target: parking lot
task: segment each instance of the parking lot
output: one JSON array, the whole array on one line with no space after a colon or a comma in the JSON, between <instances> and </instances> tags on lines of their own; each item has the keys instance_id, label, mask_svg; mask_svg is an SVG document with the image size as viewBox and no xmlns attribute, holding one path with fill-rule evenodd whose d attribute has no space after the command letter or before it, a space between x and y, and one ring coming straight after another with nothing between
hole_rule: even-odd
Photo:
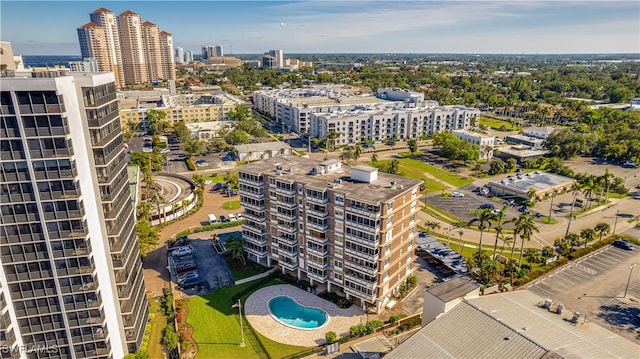
<instances>
[{"instance_id":1,"label":"parking lot","mask_svg":"<svg viewBox=\"0 0 640 359\"><path fill-rule=\"evenodd\" d=\"M549 298L555 303L563 303L566 309L573 312L578 311L586 316L587 321L592 321L613 331L631 340L640 340L640 328L635 320L635 316L640 313L640 254L637 248L633 250L624 250L612 246L608 246L590 256L567 265L559 270L530 284L526 288L544 298ZM623 296L628 282L627 298ZM636 264L632 272L631 267Z\"/></svg>"},{"instance_id":2,"label":"parking lot","mask_svg":"<svg viewBox=\"0 0 640 359\"><path fill-rule=\"evenodd\" d=\"M199 286L183 289L182 292L189 296L205 294L216 290L220 288L232 285L234 283L229 269L223 257L215 252L212 242L209 238L194 238L189 243L194 249L193 254L182 257L172 257L170 261L171 265L171 275L173 284L177 281L175 268L177 263L192 260L196 263L197 269L201 283Z\"/></svg>"},{"instance_id":3,"label":"parking lot","mask_svg":"<svg viewBox=\"0 0 640 359\"><path fill-rule=\"evenodd\" d=\"M470 221L473 217L471 212L476 209L485 204L491 204L497 209L501 208L505 201L493 202L492 197L488 197L471 191L479 186L473 184L457 189L456 191L463 194L465 197L449 197L429 196L427 200L427 204L441 208L447 212L465 221ZM520 213L518 211L519 205L509 206L507 213L507 218L517 217Z\"/></svg>"}]
</instances>

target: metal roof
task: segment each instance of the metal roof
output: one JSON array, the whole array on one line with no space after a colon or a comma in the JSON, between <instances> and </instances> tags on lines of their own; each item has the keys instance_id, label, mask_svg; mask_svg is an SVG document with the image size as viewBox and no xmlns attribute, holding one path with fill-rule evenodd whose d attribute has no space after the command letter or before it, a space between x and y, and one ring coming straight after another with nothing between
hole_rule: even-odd
<instances>
[{"instance_id":1,"label":"metal roof","mask_svg":"<svg viewBox=\"0 0 640 359\"><path fill-rule=\"evenodd\" d=\"M408 340L385 356L385 359L442 358L476 359L481 358L510 358L527 359L542 358L547 354L547 350L503 324L465 302L461 302L448 312L434 320L415 334Z\"/></svg>"},{"instance_id":2,"label":"metal roof","mask_svg":"<svg viewBox=\"0 0 640 359\"><path fill-rule=\"evenodd\" d=\"M460 298L479 288L481 284L466 276L459 276L426 289L427 292L444 302L448 302L455 299Z\"/></svg>"}]
</instances>

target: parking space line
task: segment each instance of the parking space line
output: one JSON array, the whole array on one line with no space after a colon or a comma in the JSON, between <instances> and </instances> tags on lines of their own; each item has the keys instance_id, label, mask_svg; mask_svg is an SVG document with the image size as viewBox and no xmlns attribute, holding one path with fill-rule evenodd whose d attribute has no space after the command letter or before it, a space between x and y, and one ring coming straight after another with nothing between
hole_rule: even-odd
<instances>
[{"instance_id":1,"label":"parking space line","mask_svg":"<svg viewBox=\"0 0 640 359\"><path fill-rule=\"evenodd\" d=\"M580 280L584 280L589 278L593 275L598 273L594 271L587 268L575 267L574 270L566 272L567 275L569 275L574 278L578 278Z\"/></svg>"}]
</instances>

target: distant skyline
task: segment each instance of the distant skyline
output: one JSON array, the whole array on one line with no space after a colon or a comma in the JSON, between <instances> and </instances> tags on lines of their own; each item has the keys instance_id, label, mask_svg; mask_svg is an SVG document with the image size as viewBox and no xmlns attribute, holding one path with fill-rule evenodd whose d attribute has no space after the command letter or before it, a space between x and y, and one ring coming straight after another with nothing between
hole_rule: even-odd
<instances>
[{"instance_id":1,"label":"distant skyline","mask_svg":"<svg viewBox=\"0 0 640 359\"><path fill-rule=\"evenodd\" d=\"M129 9L173 35L174 46L200 54L202 45L223 45L225 55L262 53L272 49L281 49L286 53L468 53L537 54L602 53L640 53L640 1L428 1L404 1L398 0L376 1L353 0L341 1L112 1L20 1L2 0L0 7L0 40L12 42L14 53L25 55L80 55L76 29L89 21L89 14L102 6L118 14Z\"/></svg>"}]
</instances>

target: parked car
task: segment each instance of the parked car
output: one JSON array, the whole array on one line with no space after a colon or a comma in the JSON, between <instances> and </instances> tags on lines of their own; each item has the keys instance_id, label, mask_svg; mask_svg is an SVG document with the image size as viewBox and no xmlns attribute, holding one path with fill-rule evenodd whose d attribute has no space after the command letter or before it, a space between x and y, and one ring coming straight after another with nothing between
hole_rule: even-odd
<instances>
[{"instance_id":1,"label":"parked car","mask_svg":"<svg viewBox=\"0 0 640 359\"><path fill-rule=\"evenodd\" d=\"M220 222L222 223L230 221L223 215L220 215Z\"/></svg>"},{"instance_id":2,"label":"parked car","mask_svg":"<svg viewBox=\"0 0 640 359\"><path fill-rule=\"evenodd\" d=\"M234 159L231 155L227 155L227 156L222 157L222 161L234 161Z\"/></svg>"},{"instance_id":3,"label":"parked car","mask_svg":"<svg viewBox=\"0 0 640 359\"><path fill-rule=\"evenodd\" d=\"M190 271L195 270L197 267L194 261L185 261L187 262L178 263L175 265L175 269L177 273L182 273Z\"/></svg>"},{"instance_id":4,"label":"parked car","mask_svg":"<svg viewBox=\"0 0 640 359\"><path fill-rule=\"evenodd\" d=\"M522 206L517 210L520 212L526 212L528 209L528 207L526 206Z\"/></svg>"},{"instance_id":5,"label":"parked car","mask_svg":"<svg viewBox=\"0 0 640 359\"><path fill-rule=\"evenodd\" d=\"M515 200L511 199L506 201L505 200L505 205L511 206L515 205Z\"/></svg>"},{"instance_id":6,"label":"parked car","mask_svg":"<svg viewBox=\"0 0 640 359\"><path fill-rule=\"evenodd\" d=\"M464 197L464 194L459 192L452 192L451 195L453 197Z\"/></svg>"},{"instance_id":7,"label":"parked car","mask_svg":"<svg viewBox=\"0 0 640 359\"><path fill-rule=\"evenodd\" d=\"M199 167L207 167L208 165L209 164L205 161L200 161L202 162L196 162L196 166Z\"/></svg>"},{"instance_id":8,"label":"parked car","mask_svg":"<svg viewBox=\"0 0 640 359\"><path fill-rule=\"evenodd\" d=\"M189 288L195 287L200 285L201 283L201 279L199 278L194 278L190 279L187 279L183 281L178 283L180 287L184 289Z\"/></svg>"},{"instance_id":9,"label":"parked car","mask_svg":"<svg viewBox=\"0 0 640 359\"><path fill-rule=\"evenodd\" d=\"M175 249L171 252L172 256L177 257L185 256L186 255L191 254L194 250L194 248L192 246L188 245L189 246L185 246L179 247Z\"/></svg>"},{"instance_id":10,"label":"parked car","mask_svg":"<svg viewBox=\"0 0 640 359\"><path fill-rule=\"evenodd\" d=\"M487 204L483 204L478 207L480 209L495 209L494 205L490 203L485 203Z\"/></svg>"},{"instance_id":11,"label":"parked car","mask_svg":"<svg viewBox=\"0 0 640 359\"><path fill-rule=\"evenodd\" d=\"M215 191L221 190L223 186L222 183L217 183L213 185L212 189Z\"/></svg>"},{"instance_id":12,"label":"parked car","mask_svg":"<svg viewBox=\"0 0 640 359\"><path fill-rule=\"evenodd\" d=\"M161 150L161 153L170 153L170 149L166 148L165 148Z\"/></svg>"},{"instance_id":13,"label":"parked car","mask_svg":"<svg viewBox=\"0 0 640 359\"><path fill-rule=\"evenodd\" d=\"M243 218L244 216L244 214L242 213L237 213L236 216L237 219L239 220Z\"/></svg>"},{"instance_id":14,"label":"parked car","mask_svg":"<svg viewBox=\"0 0 640 359\"><path fill-rule=\"evenodd\" d=\"M613 243L614 246L622 249L629 250L633 250L633 245L630 243L624 240L615 240Z\"/></svg>"},{"instance_id":15,"label":"parked car","mask_svg":"<svg viewBox=\"0 0 640 359\"><path fill-rule=\"evenodd\" d=\"M176 276L178 281L178 283L182 282L188 279L194 279L199 278L199 275L197 271L190 271L180 274L179 274Z\"/></svg>"},{"instance_id":16,"label":"parked car","mask_svg":"<svg viewBox=\"0 0 640 359\"><path fill-rule=\"evenodd\" d=\"M233 213L232 213L228 215L229 221L236 221L237 219Z\"/></svg>"}]
</instances>

